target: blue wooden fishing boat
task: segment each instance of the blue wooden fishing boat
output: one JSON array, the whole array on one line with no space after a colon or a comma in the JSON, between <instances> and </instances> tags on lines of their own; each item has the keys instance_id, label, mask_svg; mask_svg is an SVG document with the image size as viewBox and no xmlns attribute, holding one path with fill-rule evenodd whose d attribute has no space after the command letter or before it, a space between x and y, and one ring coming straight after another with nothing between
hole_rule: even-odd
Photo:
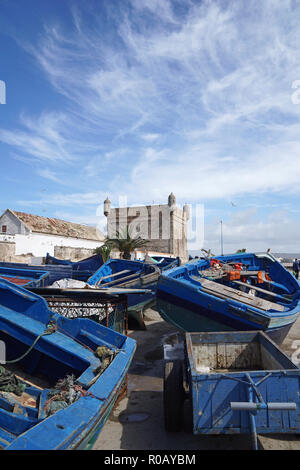
<instances>
[{"instance_id":1,"label":"blue wooden fishing boat","mask_svg":"<svg viewBox=\"0 0 300 470\"><path fill-rule=\"evenodd\" d=\"M12 268L0 266L0 278L7 280L17 285L25 287L43 287L48 285L49 281L49 273L45 270L18 268L12 267Z\"/></svg>"},{"instance_id":2,"label":"blue wooden fishing boat","mask_svg":"<svg viewBox=\"0 0 300 470\"><path fill-rule=\"evenodd\" d=\"M65 260L57 258L56 258L52 256L48 253L46 255L45 264L50 265L63 265L72 266L73 262L69 260Z\"/></svg>"},{"instance_id":3,"label":"blue wooden fishing boat","mask_svg":"<svg viewBox=\"0 0 300 470\"><path fill-rule=\"evenodd\" d=\"M45 264L58 265L71 265L74 271L85 270L96 271L103 263L103 259L101 255L97 254L79 261L75 262L73 262L69 260L63 260L56 258L52 256L47 253L46 257Z\"/></svg>"},{"instance_id":4,"label":"blue wooden fishing boat","mask_svg":"<svg viewBox=\"0 0 300 470\"><path fill-rule=\"evenodd\" d=\"M72 266L68 265L50 265L52 264L44 265L31 265L23 263L0 262L0 268L10 268L25 269L29 271L44 270L48 272L49 276L48 280L47 285L52 285L55 281L68 278L72 278L73 273ZM89 273L86 274L86 279L89 277ZM45 285L46 287L46 282Z\"/></svg>"},{"instance_id":5,"label":"blue wooden fishing boat","mask_svg":"<svg viewBox=\"0 0 300 470\"><path fill-rule=\"evenodd\" d=\"M163 318L185 331L265 330L276 342L281 343L298 317L300 309L300 290L298 281L270 254L249 254L245 253L206 259L198 259L172 270L163 272L158 282L157 295L157 308Z\"/></svg>"},{"instance_id":6,"label":"blue wooden fishing boat","mask_svg":"<svg viewBox=\"0 0 300 470\"><path fill-rule=\"evenodd\" d=\"M157 281L161 272L172 269L180 264L180 258L176 258L161 256L154 256L145 261L112 259L107 262L88 280L88 284L100 288L115 287L128 288L130 289L137 288L148 289L147 293L128 293L128 314L129 318L134 319L140 328L145 328L144 317L144 310L150 307L154 307L156 302L156 293Z\"/></svg>"},{"instance_id":7,"label":"blue wooden fishing boat","mask_svg":"<svg viewBox=\"0 0 300 470\"><path fill-rule=\"evenodd\" d=\"M251 434L253 450L258 448L257 435L271 433L300 434L300 370L265 333L257 331L251 332L221 332L217 333L207 332L177 334L165 339L164 346L165 371L164 376L164 417L166 430L175 432L181 430L183 426L196 434Z\"/></svg>"},{"instance_id":8,"label":"blue wooden fishing boat","mask_svg":"<svg viewBox=\"0 0 300 470\"><path fill-rule=\"evenodd\" d=\"M45 265L31 265L23 263L0 262L0 268L17 269L22 269L28 271L43 271L48 273L49 277L48 279L44 278L44 286L51 285L56 281L63 279L73 279L85 282L96 272L103 263L102 255L95 255L86 259L77 262L73 262L66 260L59 260L47 254L46 260L47 264Z\"/></svg>"},{"instance_id":9,"label":"blue wooden fishing boat","mask_svg":"<svg viewBox=\"0 0 300 470\"><path fill-rule=\"evenodd\" d=\"M135 319L141 327L145 327L143 317L143 312L146 307L152 306L155 302L155 295L158 278L160 274L160 270L156 265L156 263L150 264L141 261L137 261L118 259L110 259L88 280L88 284L100 288L116 287L133 288L140 288L147 289L149 293L138 293L128 294L128 316Z\"/></svg>"},{"instance_id":10,"label":"blue wooden fishing boat","mask_svg":"<svg viewBox=\"0 0 300 470\"><path fill-rule=\"evenodd\" d=\"M126 375L136 347L135 341L88 319L69 319L50 311L44 299L35 294L4 280L0 280L0 340L1 352L6 351L5 359L0 367L0 448L11 450L68 450L89 448L97 437L108 417L126 379Z\"/></svg>"},{"instance_id":11,"label":"blue wooden fishing boat","mask_svg":"<svg viewBox=\"0 0 300 470\"><path fill-rule=\"evenodd\" d=\"M145 328L144 317L143 313L145 308L153 306L156 300L155 296L157 284L161 271L156 263L146 263L143 261L135 261L120 259L110 259L88 280L88 284L100 288L115 287L138 288L147 289L148 293L143 294L139 293L128 294L128 318L134 319L141 328Z\"/></svg>"},{"instance_id":12,"label":"blue wooden fishing boat","mask_svg":"<svg viewBox=\"0 0 300 470\"><path fill-rule=\"evenodd\" d=\"M51 256L47 252L45 263L47 265L62 266L66 266L71 267L72 271L72 276L71 274L72 279L80 280L85 282L91 276L103 265L103 259L101 255L97 254L90 257L77 262L73 262L69 260L61 260Z\"/></svg>"}]
</instances>

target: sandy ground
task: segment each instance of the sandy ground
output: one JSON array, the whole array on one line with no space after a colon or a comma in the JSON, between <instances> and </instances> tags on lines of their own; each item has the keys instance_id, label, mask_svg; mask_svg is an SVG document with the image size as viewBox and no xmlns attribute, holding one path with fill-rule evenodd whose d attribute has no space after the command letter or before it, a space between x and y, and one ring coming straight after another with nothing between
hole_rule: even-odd
<instances>
[{"instance_id":1,"label":"sandy ground","mask_svg":"<svg viewBox=\"0 0 300 470\"><path fill-rule=\"evenodd\" d=\"M251 450L250 436L245 435L227 436L196 436L187 432L173 433L166 432L164 428L163 415L163 355L162 342L164 337L176 331L173 326L163 321L156 311L148 309L146 313L147 331L130 331L128 335L137 341L137 349L129 371L127 396L120 402L111 415L94 446L94 450L226 450ZM282 435L259 435L259 448L267 450L300 450L300 436L280 434ZM300 316L281 347L290 357L294 351L292 347L293 340L300 340Z\"/></svg>"}]
</instances>

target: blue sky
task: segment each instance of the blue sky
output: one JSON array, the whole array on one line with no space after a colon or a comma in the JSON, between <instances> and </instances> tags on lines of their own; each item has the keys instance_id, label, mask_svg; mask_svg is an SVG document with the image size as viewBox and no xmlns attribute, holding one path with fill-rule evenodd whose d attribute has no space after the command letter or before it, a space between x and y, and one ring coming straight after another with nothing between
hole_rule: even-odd
<instances>
[{"instance_id":1,"label":"blue sky","mask_svg":"<svg viewBox=\"0 0 300 470\"><path fill-rule=\"evenodd\" d=\"M219 252L221 218L223 222L225 252L241 248L287 252L299 251L300 138L300 100L293 85L300 77L300 3L292 0L239 1L161 0L42 0L0 0L0 79L6 83L6 104L0 105L1 211L9 208L89 224L98 224L97 208L108 195L115 206L124 194L130 205L165 203L170 191L174 191L178 204L205 205L205 246Z\"/></svg>"}]
</instances>

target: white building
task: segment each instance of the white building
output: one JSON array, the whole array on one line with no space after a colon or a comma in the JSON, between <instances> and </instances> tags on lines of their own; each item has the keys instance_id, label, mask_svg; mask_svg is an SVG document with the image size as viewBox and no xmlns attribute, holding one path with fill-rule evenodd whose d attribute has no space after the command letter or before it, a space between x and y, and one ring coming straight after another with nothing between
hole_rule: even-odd
<instances>
[{"instance_id":1,"label":"white building","mask_svg":"<svg viewBox=\"0 0 300 470\"><path fill-rule=\"evenodd\" d=\"M0 261L11 261L7 259L3 259L3 253L9 253L9 257L23 255L31 255L35 257L44 257L48 253L53 256L63 259L80 259L91 255L94 249L102 245L104 240L104 235L95 227L68 222L58 219L39 216L7 209L0 217L0 242L2 246L2 251L0 248ZM11 245L9 250L6 249Z\"/></svg>"}]
</instances>

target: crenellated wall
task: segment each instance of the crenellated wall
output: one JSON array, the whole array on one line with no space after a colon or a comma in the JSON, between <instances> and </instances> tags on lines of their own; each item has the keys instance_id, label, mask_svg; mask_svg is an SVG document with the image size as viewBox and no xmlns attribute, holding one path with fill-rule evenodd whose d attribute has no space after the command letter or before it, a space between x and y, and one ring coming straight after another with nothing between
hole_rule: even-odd
<instances>
[{"instance_id":1,"label":"crenellated wall","mask_svg":"<svg viewBox=\"0 0 300 470\"><path fill-rule=\"evenodd\" d=\"M174 195L169 199L169 204L127 207L123 208L114 208L106 207L107 227L108 236L114 236L117 230L122 233L127 226L133 236L139 236L143 239L149 241L145 249L150 251L168 253L181 258L182 262L188 261L188 254L186 232L187 217L186 212L177 206Z\"/></svg>"}]
</instances>

